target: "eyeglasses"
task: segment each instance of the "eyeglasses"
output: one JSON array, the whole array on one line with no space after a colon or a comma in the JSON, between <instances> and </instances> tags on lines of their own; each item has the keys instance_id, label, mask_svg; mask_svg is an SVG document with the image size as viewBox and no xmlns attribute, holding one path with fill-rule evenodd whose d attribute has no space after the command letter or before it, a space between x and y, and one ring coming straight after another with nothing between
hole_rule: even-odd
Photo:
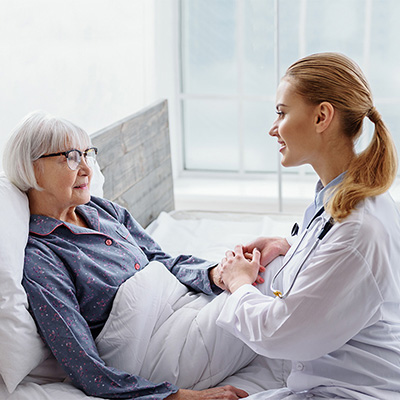
<instances>
[{"instance_id":1,"label":"eyeglasses","mask_svg":"<svg viewBox=\"0 0 400 400\"><path fill-rule=\"evenodd\" d=\"M90 168L94 166L98 150L96 147L91 147L84 151L83 152L77 149L73 149L63 152L49 154L43 155L39 158L53 157L63 155L66 157L68 166L71 170L77 170L80 164L82 159L82 154L85 158L85 161Z\"/></svg>"}]
</instances>

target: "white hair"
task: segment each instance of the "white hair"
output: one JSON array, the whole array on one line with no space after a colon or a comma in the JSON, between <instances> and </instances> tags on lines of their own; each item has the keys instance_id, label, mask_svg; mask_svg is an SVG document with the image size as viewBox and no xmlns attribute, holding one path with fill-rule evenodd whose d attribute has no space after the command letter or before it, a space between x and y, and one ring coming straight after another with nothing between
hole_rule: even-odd
<instances>
[{"instance_id":1,"label":"white hair","mask_svg":"<svg viewBox=\"0 0 400 400\"><path fill-rule=\"evenodd\" d=\"M37 183L34 171L33 163L43 155L51 153L55 153L68 150L71 148L85 148L90 147L91 143L89 135L82 129L65 119L59 118L41 111L35 111L25 116L14 129L11 136L6 145L3 157L3 166L5 173L9 180L21 190L25 192L32 188L42 190Z\"/></svg>"}]
</instances>

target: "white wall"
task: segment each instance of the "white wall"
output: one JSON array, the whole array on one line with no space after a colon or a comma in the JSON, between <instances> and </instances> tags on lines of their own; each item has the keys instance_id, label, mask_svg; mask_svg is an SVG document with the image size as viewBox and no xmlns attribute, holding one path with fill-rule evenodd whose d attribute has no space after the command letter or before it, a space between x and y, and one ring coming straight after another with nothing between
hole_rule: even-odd
<instances>
[{"instance_id":1,"label":"white wall","mask_svg":"<svg viewBox=\"0 0 400 400\"><path fill-rule=\"evenodd\" d=\"M179 89L180 85L179 68L179 7L178 0L155 0L154 12L155 34L155 96L158 98L166 98L168 101L172 164L175 179L182 170L182 137L180 129L180 118Z\"/></svg>"},{"instance_id":2,"label":"white wall","mask_svg":"<svg viewBox=\"0 0 400 400\"><path fill-rule=\"evenodd\" d=\"M91 133L130 114L152 102L160 96L156 91L155 68L155 3L163 0L1 0L0 7L0 156L12 129L22 117L31 111L41 109L68 119Z\"/></svg>"}]
</instances>

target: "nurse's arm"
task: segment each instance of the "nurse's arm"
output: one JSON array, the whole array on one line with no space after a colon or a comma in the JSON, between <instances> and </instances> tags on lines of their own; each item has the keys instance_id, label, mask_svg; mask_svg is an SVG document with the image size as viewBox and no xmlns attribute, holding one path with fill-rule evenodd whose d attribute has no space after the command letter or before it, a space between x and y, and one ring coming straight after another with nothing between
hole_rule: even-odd
<instances>
[{"instance_id":1,"label":"nurse's arm","mask_svg":"<svg viewBox=\"0 0 400 400\"><path fill-rule=\"evenodd\" d=\"M300 273L290 293L286 299L275 298L265 295L252 285L243 285L228 298L217 320L217 324L243 341L256 352L266 357L306 361L313 360L340 348L364 328L379 319L379 309L382 303L382 297L371 267L384 270L379 274L387 273L387 263L371 251L373 259L369 262L355 249L340 245L334 246L331 241L326 245L321 244L315 253L311 263Z\"/></svg>"}]
</instances>

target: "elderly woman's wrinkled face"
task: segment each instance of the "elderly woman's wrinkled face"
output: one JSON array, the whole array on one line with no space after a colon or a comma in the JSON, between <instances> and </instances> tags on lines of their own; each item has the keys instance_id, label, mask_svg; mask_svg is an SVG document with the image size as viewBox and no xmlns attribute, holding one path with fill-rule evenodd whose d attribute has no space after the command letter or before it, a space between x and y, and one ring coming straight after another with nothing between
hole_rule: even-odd
<instances>
[{"instance_id":1,"label":"elderly woman's wrinkled face","mask_svg":"<svg viewBox=\"0 0 400 400\"><path fill-rule=\"evenodd\" d=\"M48 209L47 215L55 217L70 208L87 203L90 199L90 184L92 176L92 170L87 163L85 157L82 157L81 163L76 170L71 170L68 166L66 157L63 155L52 157L36 160L34 165L37 182L43 190L37 193L40 197L42 202ZM77 149L83 152L87 149Z\"/></svg>"}]
</instances>

